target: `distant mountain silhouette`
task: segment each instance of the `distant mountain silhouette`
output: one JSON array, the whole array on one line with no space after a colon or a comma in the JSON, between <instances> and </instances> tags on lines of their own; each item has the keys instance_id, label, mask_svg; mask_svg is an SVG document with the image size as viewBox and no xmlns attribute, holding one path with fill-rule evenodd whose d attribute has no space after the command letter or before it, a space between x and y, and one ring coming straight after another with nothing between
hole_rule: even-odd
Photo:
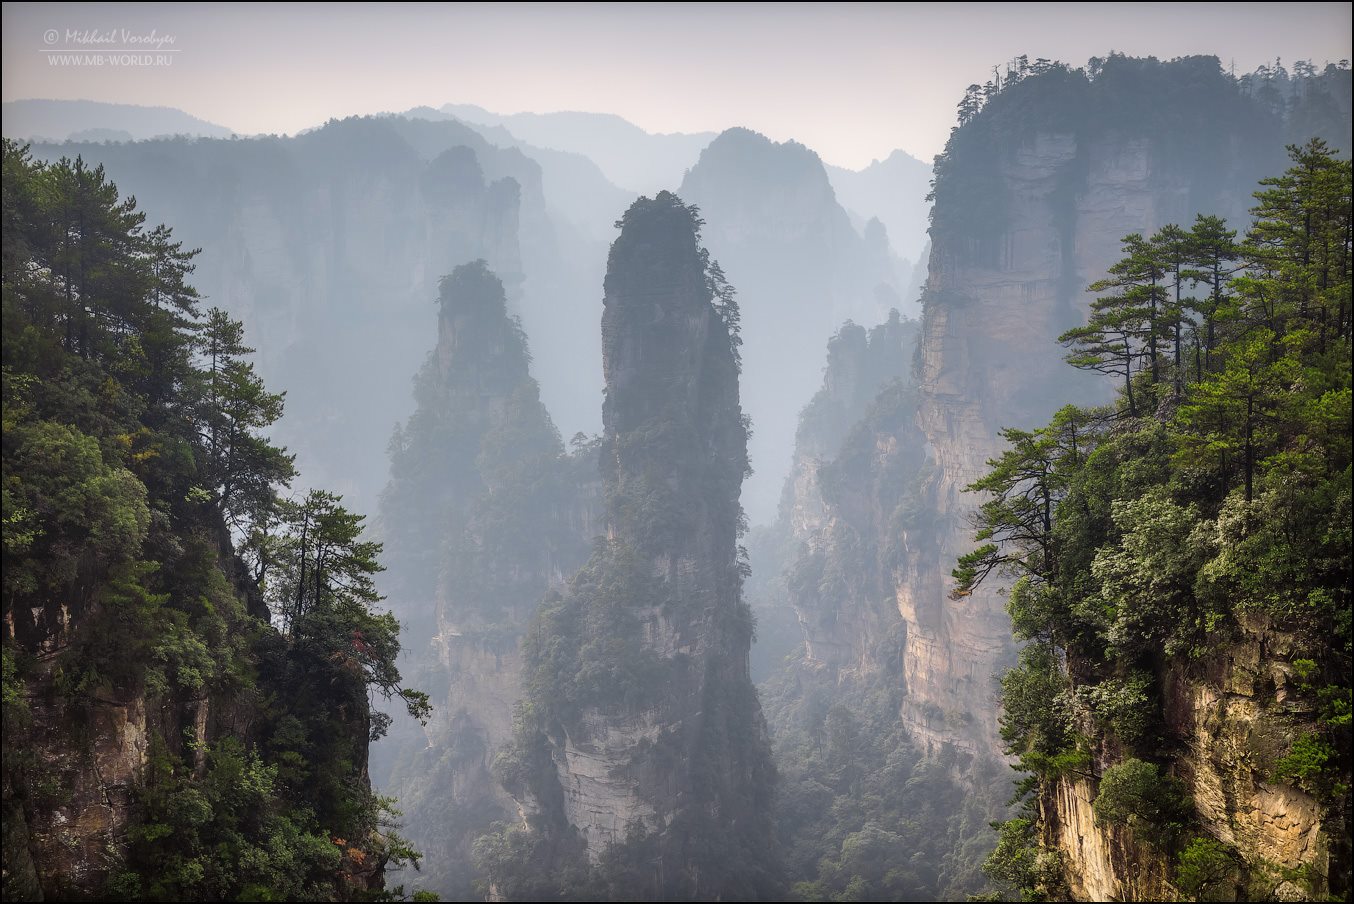
<instances>
[{"instance_id":1,"label":"distant mountain silhouette","mask_svg":"<svg viewBox=\"0 0 1354 904\"><path fill-rule=\"evenodd\" d=\"M5 136L18 139L40 139L48 141L126 141L178 135L198 137L230 137L234 130L198 118L176 108L75 100L25 99L3 103L3 132Z\"/></svg>"},{"instance_id":2,"label":"distant mountain silhouette","mask_svg":"<svg viewBox=\"0 0 1354 904\"><path fill-rule=\"evenodd\" d=\"M873 219L860 235L836 197L819 155L796 141L775 142L754 131L734 127L711 142L682 182L681 197L701 208L706 245L738 292L742 311L744 372L741 383L744 409L753 417L753 432L749 447L755 474L744 486L743 504L754 524L773 519L783 479L789 469L799 411L812 397L820 383L824 343L846 319L872 324L882 321L899 302L900 281L889 255L888 230Z\"/></svg>"},{"instance_id":3,"label":"distant mountain silhouette","mask_svg":"<svg viewBox=\"0 0 1354 904\"><path fill-rule=\"evenodd\" d=\"M406 118L458 122L479 134L490 144L502 148L517 148L541 166L542 186L547 206L555 217L582 231L587 237L608 243L614 238L614 221L633 199L633 194L610 181L594 160L582 153L538 146L516 136L505 127L474 122L432 107L420 106L398 114Z\"/></svg>"},{"instance_id":4,"label":"distant mountain silhouette","mask_svg":"<svg viewBox=\"0 0 1354 904\"><path fill-rule=\"evenodd\" d=\"M852 213L865 220L876 216L886 227L895 253L916 265L926 244L927 212L930 205L925 199L930 189L931 166L898 149L883 160L877 160L862 170L854 171L830 165L826 168L839 202Z\"/></svg>"},{"instance_id":5,"label":"distant mountain silhouette","mask_svg":"<svg viewBox=\"0 0 1354 904\"><path fill-rule=\"evenodd\" d=\"M491 126L504 126L515 137L539 147L581 153L594 160L611 182L631 192L651 195L679 184L686 170L694 165L701 151L716 136L715 132L657 134L648 132L616 114L568 112L497 114L474 105L446 104L440 110L468 123Z\"/></svg>"}]
</instances>

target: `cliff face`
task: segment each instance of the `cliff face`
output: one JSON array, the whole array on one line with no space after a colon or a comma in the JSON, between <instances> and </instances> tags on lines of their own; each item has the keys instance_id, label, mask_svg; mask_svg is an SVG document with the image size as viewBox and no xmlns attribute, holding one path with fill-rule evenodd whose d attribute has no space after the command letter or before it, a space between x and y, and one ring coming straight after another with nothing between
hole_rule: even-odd
<instances>
[{"instance_id":1,"label":"cliff face","mask_svg":"<svg viewBox=\"0 0 1354 904\"><path fill-rule=\"evenodd\" d=\"M244 580L230 587L222 576L242 576L239 560L213 557L201 600L217 610L242 640L230 648L234 667L258 682L247 691L220 680L192 686L179 674L168 689L155 680L111 681L97 672L94 657L102 636L115 634L126 615L117 610L128 602L106 586L88 597L78 584L69 597L29 611L30 620L8 612L5 621L7 670L16 654L26 665L20 682L6 675L6 724L4 882L6 900L85 900L120 894L135 871L156 877L144 862L147 827L162 827L165 801L196 803L200 820L214 819L217 799L182 791L172 775L179 770L191 782L227 781L216 769L223 751L264 748L276 742L277 711L259 697L309 693L287 682L268 659L270 640L237 600L251 600L251 615L268 615ZM325 745L345 753L339 774L355 794L368 794L367 745L371 725L363 686L352 687L348 674L319 677L336 712L327 714ZM354 835L319 883L326 893L345 899L383 890L387 856L376 838ZM119 669L131 672L160 666L162 653L178 640L167 632L156 635L153 654ZM262 805L272 807L273 774L264 771ZM227 860L222 864L234 882L250 868Z\"/></svg>"},{"instance_id":2,"label":"cliff face","mask_svg":"<svg viewBox=\"0 0 1354 904\"><path fill-rule=\"evenodd\" d=\"M891 425L856 452L859 479L880 481L901 448L914 450L909 479L925 464L929 476L915 507L927 516L910 528L890 520L891 508L903 500L895 487L884 502L861 486L841 499L842 510L830 513L870 542L899 547L878 576L884 595L895 597L903 648L904 721L925 745L949 743L971 752L997 755L993 678L1011 650L1003 596L996 592L955 605L944 602L952 561L971 544L968 516L977 501L963 492L1001 447L997 432L1003 425L1038 422L1067 378L1054 337L1075 321L1079 291L1114 260L1122 234L1187 213L1169 201L1181 192L1149 179L1146 141L1123 148L1108 142L1089 152L1084 192L1070 211L1065 204L1066 182L1080 155L1074 136L1037 135L1002 164L1000 175L1011 230L987 244L962 238L939 246L931 258L930 289L918 356L920 392L880 406L892 408ZM839 401L826 407L836 420L817 429L813 405L806 410L793 475L784 495L793 535L804 540L828 521L817 485L823 437L843 438L863 411ZM856 619L857 606L832 602L840 592L814 589L802 581L796 604L806 636L809 660L836 665L854 662L867 638L880 636L868 620ZM852 382L850 367L839 376L830 365L825 400L838 397ZM844 551L826 552L827 535L815 541L820 556L840 557ZM894 366L902 371L912 354L898 351ZM832 469L845 476L851 467L841 462ZM870 514L871 502L886 509Z\"/></svg>"},{"instance_id":3,"label":"cliff face","mask_svg":"<svg viewBox=\"0 0 1354 904\"><path fill-rule=\"evenodd\" d=\"M993 679L1010 660L1012 649L1004 595L994 583L960 602L947 601L955 559L973 547L970 517L980 500L962 489L987 471L986 462L1001 450L1000 428L1042 424L1061 403L1108 398L1109 387L1067 368L1055 337L1082 320L1090 297L1084 289L1120 257L1120 239L1132 232L1150 233L1166 223L1191 223L1197 212L1212 211L1241 222L1256 180L1277 153L1272 143L1253 147L1240 141L1245 123L1222 123L1211 144L1215 168L1201 180L1194 161L1174 155L1152 138L1088 130L1069 120L1062 128L1032 127L1007 135L992 156L959 170L968 158L953 152L953 180L985 187L983 197L960 197L954 184L938 184L921 342L917 425L925 436L936 470L925 503L940 521L939 531L925 538L904 532L909 564L897 585L897 603L909 629L904 659L909 695L903 707L903 720L919 739L931 744L950 743L995 757L999 752ZM1009 89L1018 101L1038 88L1036 78Z\"/></svg>"},{"instance_id":4,"label":"cliff face","mask_svg":"<svg viewBox=\"0 0 1354 904\"><path fill-rule=\"evenodd\" d=\"M378 828L381 806L367 782L367 743L385 719L370 706L370 686L422 708L422 696L399 685L397 624L369 609L377 546L355 542L363 521L320 490L283 502L276 489L294 476L290 456L261 435L281 414L282 400L259 380L239 338L243 326L214 311L202 318L188 282L193 252L181 253L165 226L147 230L133 200L121 198L103 171L70 160L44 166L6 140L3 281L4 428L2 465L5 524L0 646L2 896L7 900L166 899L343 899L381 890L384 865L401 852ZM81 301L57 316L37 303L55 292L62 266L81 277L58 293ZM80 225L78 249L67 241L72 222Z\"/></svg>"},{"instance_id":5,"label":"cliff face","mask_svg":"<svg viewBox=\"0 0 1354 904\"><path fill-rule=\"evenodd\" d=\"M819 484L819 469L837 456L853 428L863 417L878 394L889 382L907 378L920 324L901 318L895 309L885 322L868 330L848 321L828 343L822 386L800 415L791 474L782 491L781 512L791 538L801 541L823 525L827 517Z\"/></svg>"},{"instance_id":6,"label":"cliff face","mask_svg":"<svg viewBox=\"0 0 1354 904\"><path fill-rule=\"evenodd\" d=\"M899 287L883 226L876 221L870 229L873 243L857 233L836 197L821 160L810 150L794 142L776 143L746 129L730 129L711 142L682 182L680 194L701 208L711 252L732 273L737 274L746 339L743 401L756 427L749 447L755 473L744 489L744 504L753 522L770 523L790 458L798 412L817 389L817 373L802 362L818 360L822 343L846 318L873 324L885 319ZM875 291L880 284L888 288L883 302Z\"/></svg>"},{"instance_id":7,"label":"cliff face","mask_svg":"<svg viewBox=\"0 0 1354 904\"><path fill-rule=\"evenodd\" d=\"M392 448L392 479L383 496L382 515L390 564L389 599L414 638L407 661L434 698L434 715L422 731L406 723L379 752L392 765L387 787L400 798L407 836L425 854L427 866L410 881L456 898L474 894L470 848L475 837L509 814L513 803L492 778L490 767L498 748L512 735L513 707L522 695L520 642L526 625L548 587L560 586L586 557L589 539L601 529L594 521L596 448L585 443L568 458L528 370L529 357L523 332L507 312L504 287L483 261L461 266L442 281L437 343L415 383L417 411L397 432Z\"/></svg>"},{"instance_id":8,"label":"cliff face","mask_svg":"<svg viewBox=\"0 0 1354 904\"><path fill-rule=\"evenodd\" d=\"M1112 388L1070 371L1054 338L1084 320L1089 286L1122 256L1120 240L1129 233L1149 234L1167 223L1189 224L1197 213L1216 213L1243 227L1258 178L1282 171L1283 120L1220 73L1215 60L1198 58L1165 63L1114 58L1089 81L1082 72L1054 71L1011 84L957 130L938 165L931 254L925 295L916 420L935 470L922 502L937 520L927 531L903 530L903 566L895 590L905 627L902 718L913 738L934 750L952 746L989 758L999 756L995 682L1014 655L1001 580L991 580L960 602L948 599L955 559L974 547L971 517L980 499L963 491L1003 448L998 429L1039 425L1061 404L1107 401ZM1170 730L1186 747L1169 768L1186 783L1204 826L1251 864L1233 892L1249 896L1323 893L1320 886L1299 891L1282 871L1326 873L1318 807L1301 791L1271 783L1266 749L1283 745L1261 736L1278 724L1267 716L1256 682L1283 685L1294 653L1275 636L1247 628L1246 638L1222 652L1208 669L1166 676ZM1092 814L1094 782L1064 777L1042 787L1038 803L1043 847L1060 852L1067 891L1084 900L1176 899L1173 866L1160 851ZM1146 121L1191 136L1192 147L1141 130Z\"/></svg>"},{"instance_id":9,"label":"cliff face","mask_svg":"<svg viewBox=\"0 0 1354 904\"><path fill-rule=\"evenodd\" d=\"M930 473L925 439L916 425L917 393L910 371L919 325L895 316L869 332L848 323L830 343L824 385L801 417L794 470L784 489L778 538L758 544L754 572L770 567L782 572L759 585L759 630L784 606L794 612L796 651L779 657L778 668L760 685L783 778L777 806L777 827L792 880L804 898L825 901L848 895L870 900L954 900L979 891L987 823L1001 816L1005 794L974 788L993 779L988 769L953 755L953 750L930 751L915 745L897 715L907 693L902 656L908 627L896 606L894 587L906 562L901 533L925 534L932 519L919 502Z\"/></svg>"},{"instance_id":10,"label":"cliff face","mask_svg":"<svg viewBox=\"0 0 1354 904\"><path fill-rule=\"evenodd\" d=\"M89 164L104 163L154 220L171 223L187 247L202 247L194 279L201 294L246 323L262 377L288 394L288 417L278 426L277 439L296 452L301 469L363 507L372 507L385 477L385 440L394 422L407 416L408 383L428 347L426 307L440 277L463 263L483 258L505 283L511 306L537 341L537 367L547 375L552 410L574 429L595 430L596 410L589 404L600 384L595 370L574 366L579 352L596 354L597 340L588 315L600 276L601 243L555 227L547 211L540 166L517 149L499 149L459 122L410 121L392 117L338 120L291 138L157 140L118 145L74 144L36 146L33 153L45 159L81 154Z\"/></svg>"},{"instance_id":11,"label":"cliff face","mask_svg":"<svg viewBox=\"0 0 1354 904\"><path fill-rule=\"evenodd\" d=\"M1275 762L1288 747L1292 729L1313 715L1299 700L1300 681L1292 663L1303 654L1300 638L1274 629L1264 617L1250 617L1243 621L1241 636L1191 668L1174 667L1164 680L1164 716L1170 733L1180 744L1172 767L1190 795L1199 824L1213 838L1235 850L1238 859L1214 881L1215 900L1321 900L1332 893L1331 878L1339 873L1341 827L1338 814L1324 809L1316 797L1272 777ZM1184 897L1171 881L1174 871L1167 850L1136 838L1132 830L1095 818L1092 808L1097 789L1084 778L1063 778L1042 790L1039 803L1043 844L1061 854L1068 891L1077 900L1170 900Z\"/></svg>"},{"instance_id":12,"label":"cliff face","mask_svg":"<svg viewBox=\"0 0 1354 904\"><path fill-rule=\"evenodd\" d=\"M41 727L31 739L30 753L39 769L50 778L49 799L33 800L20 821L28 838L14 844L17 857L6 857L6 874L29 875L29 879L10 887L10 875L6 876L7 891L24 900L90 895L103 888L126 849L127 832L136 814L133 796L142 783L150 746L146 700L138 694L95 703L86 713L63 704L51 689L51 666L28 688L36 704L30 707L34 724ZM164 717L168 727L179 731L196 723L187 707L171 707ZM71 744L69 725L86 717L94 740L87 746ZM55 664L65 637L48 637L49 663ZM210 706L204 699L191 706L206 715Z\"/></svg>"},{"instance_id":13,"label":"cliff face","mask_svg":"<svg viewBox=\"0 0 1354 904\"><path fill-rule=\"evenodd\" d=\"M759 543L757 569L784 572L783 586L776 582L759 593L773 606L789 604L797 617L807 664L850 672L876 669L870 651L900 623L892 606L881 613L877 602L888 597L892 564L881 548L891 548L891 521L902 491L924 459L916 435L898 436L910 417L911 396L906 388L919 325L892 312L885 322L869 330L848 321L829 342L822 386L801 414L791 472L784 485L775 536Z\"/></svg>"},{"instance_id":14,"label":"cliff face","mask_svg":"<svg viewBox=\"0 0 1354 904\"><path fill-rule=\"evenodd\" d=\"M637 201L626 214L609 259L602 329L606 391L602 456L607 536L564 596L546 601L528 644L528 713L513 760L504 764L505 783L522 804L530 837L554 853L550 874L532 880L508 866L493 877L504 895L524 899L546 887L560 893L570 880L560 866L569 851L585 852L591 878L606 896L679 899L758 897L772 893L768 840L771 768L765 725L747 672L752 623L743 600L736 542L742 520L737 496L746 468L746 430L739 402L732 296L713 294L695 212L669 193Z\"/></svg>"}]
</instances>

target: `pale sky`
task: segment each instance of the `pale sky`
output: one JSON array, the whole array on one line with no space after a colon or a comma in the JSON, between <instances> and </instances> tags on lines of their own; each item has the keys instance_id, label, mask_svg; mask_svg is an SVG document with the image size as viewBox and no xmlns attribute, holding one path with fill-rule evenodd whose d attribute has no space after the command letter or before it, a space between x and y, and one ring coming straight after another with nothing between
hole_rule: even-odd
<instances>
[{"instance_id":1,"label":"pale sky","mask_svg":"<svg viewBox=\"0 0 1354 904\"><path fill-rule=\"evenodd\" d=\"M616 113L651 131L716 131L736 124L809 145L828 162L857 169L899 147L927 161L943 147L965 86L990 78L992 67L1021 54L1078 64L1113 51L1164 58L1207 52L1246 72L1265 62L1310 59L1318 65L1351 57L1351 3L888 4L632 5L622 4L481 5L5 3L3 9L3 99L77 99L170 106L244 133L292 133L334 117L456 102L476 104L496 112L582 110ZM132 68L53 65L51 50L84 49L75 33L90 31L119 40L153 34L164 42L156 64Z\"/></svg>"}]
</instances>

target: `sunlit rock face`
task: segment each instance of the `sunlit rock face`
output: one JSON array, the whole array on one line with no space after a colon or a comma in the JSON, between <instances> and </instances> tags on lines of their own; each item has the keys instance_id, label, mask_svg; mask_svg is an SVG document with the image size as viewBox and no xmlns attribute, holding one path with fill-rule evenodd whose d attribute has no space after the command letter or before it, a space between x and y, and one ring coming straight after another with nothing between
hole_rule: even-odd
<instances>
[{"instance_id":1,"label":"sunlit rock face","mask_svg":"<svg viewBox=\"0 0 1354 904\"><path fill-rule=\"evenodd\" d=\"M1307 792L1271 780L1271 763L1291 746L1294 712L1287 704L1297 681L1291 662L1300 655L1301 643L1290 634L1274 630L1263 617L1244 618L1239 639L1207 656L1194 670L1174 670L1167 676L1165 715L1173 735L1181 739L1183 748L1170 767L1191 795L1198 820L1211 836L1234 848L1246 869L1218 879L1224 895L1237 894L1252 900L1311 900L1329 895L1331 873L1340 866L1337 846L1342 827L1328 825L1319 802ZM1174 867L1161 847L1136 838L1131 830L1094 817L1095 786L1083 778L1065 778L1042 790L1039 805L1044 845L1061 854L1068 891L1077 900L1171 900L1183 897L1171 881Z\"/></svg>"},{"instance_id":2,"label":"sunlit rock face","mask_svg":"<svg viewBox=\"0 0 1354 904\"><path fill-rule=\"evenodd\" d=\"M1283 123L1225 81L1214 60L1195 58L1166 64L1129 60L1090 83L1073 73L1030 79L1000 94L953 137L938 171L919 360L916 426L923 436L932 471L921 502L935 518L926 530L904 530L895 595L906 629L901 656L906 694L901 717L915 739L934 750L950 746L986 757L999 757L997 678L1015 657L1002 580L993 577L964 599L951 600L955 560L974 547L972 518L981 499L964 491L1002 450L1001 428L1040 426L1063 404L1107 401L1114 387L1067 366L1055 337L1084 320L1092 295L1085 290L1122 256L1120 240L1129 233L1149 234L1169 223L1190 224L1198 213L1219 214L1244 231L1257 181L1283 169ZM1170 716L1189 749L1167 766L1190 786L1201 818L1215 836L1236 844L1244 859L1285 864L1285 869L1323 868L1317 809L1301 792L1273 787L1258 759L1247 754L1259 705L1216 675L1178 677ZM1172 899L1180 895L1169 883L1173 866L1127 831L1098 822L1091 810L1095 784L1068 778L1040 790L1044 847L1061 852L1066 884L1073 897L1089 900ZM1169 85L1208 85L1235 106L1202 110L1162 92ZM1193 133L1189 152L1142 125L1147 112ZM1250 656L1264 672L1266 653L1232 651ZM1288 894L1273 883L1265 894Z\"/></svg>"}]
</instances>

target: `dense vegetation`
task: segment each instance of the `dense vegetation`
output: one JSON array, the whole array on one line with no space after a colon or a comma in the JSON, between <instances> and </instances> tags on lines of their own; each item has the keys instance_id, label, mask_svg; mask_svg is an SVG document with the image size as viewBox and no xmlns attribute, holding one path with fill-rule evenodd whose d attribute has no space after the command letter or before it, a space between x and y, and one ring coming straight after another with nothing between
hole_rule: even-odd
<instances>
[{"instance_id":1,"label":"dense vegetation","mask_svg":"<svg viewBox=\"0 0 1354 904\"><path fill-rule=\"evenodd\" d=\"M991 788L1001 781L999 764L979 762L949 746L933 757L918 748L899 719L901 675L887 671L860 685L836 685L798 661L761 686L769 720L776 726L775 749L780 781L776 804L776 822L795 901L956 900L987 886L978 868L990 848L988 823L1002 814L1003 800L974 789Z\"/></svg>"},{"instance_id":2,"label":"dense vegetation","mask_svg":"<svg viewBox=\"0 0 1354 904\"><path fill-rule=\"evenodd\" d=\"M1093 810L1102 823L1122 826L1169 858L1177 887L1200 898L1226 893L1265 894L1280 877L1300 883L1304 895L1342 898L1349 891L1351 710L1350 511L1351 168L1318 139L1289 149L1293 165L1280 177L1262 180L1251 227L1241 239L1216 217L1124 239L1125 256L1097 285L1089 321L1063 335L1072 365L1116 374L1121 387L1116 403L1101 409L1063 408L1044 428L1004 431L1010 447L971 488L987 495L980 512L979 548L961 559L955 574L959 599L992 574L1012 579L1008 607L1021 648L1019 665L1003 678L1002 737L1030 778L1020 786L1027 812L1001 826L999 847L987 865L991 875L1030 899L1059 893L1060 869L1056 853L1038 848L1037 798L1062 777L1091 779L1098 789ZM1187 784L1173 773L1192 728L1170 688L1229 674L1228 652L1265 638L1266 671L1252 678L1262 715L1246 729L1255 766L1265 780L1299 789L1317 798L1332 837L1332 873L1277 877L1273 865L1245 857L1199 824Z\"/></svg>"},{"instance_id":3,"label":"dense vegetation","mask_svg":"<svg viewBox=\"0 0 1354 904\"><path fill-rule=\"evenodd\" d=\"M361 539L362 520L322 490L284 499L279 494L295 476L291 457L263 433L282 415L283 400L255 376L241 326L216 309L203 313L189 278L196 252L182 247L163 226L148 230L133 198L122 198L103 170L75 160L42 165L7 140L3 149L3 681L4 898L91 896L149 900L326 899L380 896L383 865L415 856L388 826L389 804L371 793L365 774L368 741L382 732L388 718L371 710L369 691L403 699L414 716L426 715L426 697L400 686L397 622L375 609L379 546ZM63 850L96 841L63 870ZM62 828L74 819L86 831L83 837Z\"/></svg>"}]
</instances>

